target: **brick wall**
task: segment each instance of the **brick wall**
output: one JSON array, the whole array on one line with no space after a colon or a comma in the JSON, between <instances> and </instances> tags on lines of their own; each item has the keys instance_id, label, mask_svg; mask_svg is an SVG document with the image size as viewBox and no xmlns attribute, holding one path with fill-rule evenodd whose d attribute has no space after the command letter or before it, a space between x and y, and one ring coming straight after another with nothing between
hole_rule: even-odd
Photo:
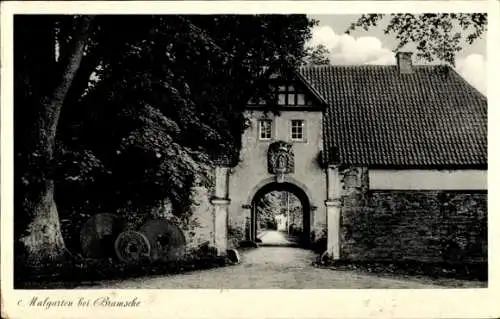
<instances>
[{"instance_id":1,"label":"brick wall","mask_svg":"<svg viewBox=\"0 0 500 319\"><path fill-rule=\"evenodd\" d=\"M478 262L487 261L487 193L479 191L444 191L434 190L430 191L408 190L368 190L367 169L358 168L344 171L343 203L341 229L342 258L357 260L415 260L429 262Z\"/></svg>"}]
</instances>

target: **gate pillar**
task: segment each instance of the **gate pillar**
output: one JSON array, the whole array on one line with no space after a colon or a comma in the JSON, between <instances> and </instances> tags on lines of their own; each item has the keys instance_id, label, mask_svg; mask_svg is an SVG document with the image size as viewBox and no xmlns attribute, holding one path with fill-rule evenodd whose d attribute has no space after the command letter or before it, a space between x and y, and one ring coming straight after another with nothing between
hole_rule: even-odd
<instances>
[{"instance_id":1,"label":"gate pillar","mask_svg":"<svg viewBox=\"0 0 500 319\"><path fill-rule=\"evenodd\" d=\"M327 214L327 255L336 260L340 258L340 217L341 207L340 200L329 200L325 202Z\"/></svg>"},{"instance_id":2,"label":"gate pillar","mask_svg":"<svg viewBox=\"0 0 500 319\"><path fill-rule=\"evenodd\" d=\"M217 166L215 169L215 196L212 198L211 203L214 207L213 224L213 246L217 249L217 255L225 255L228 247L228 213L230 201L229 196L229 175L230 169L229 167Z\"/></svg>"},{"instance_id":3,"label":"gate pillar","mask_svg":"<svg viewBox=\"0 0 500 319\"><path fill-rule=\"evenodd\" d=\"M327 189L328 198L325 202L327 223L327 248L326 253L331 259L336 260L340 258L340 228L341 206L341 185L338 165L334 166L328 167L327 172Z\"/></svg>"}]
</instances>

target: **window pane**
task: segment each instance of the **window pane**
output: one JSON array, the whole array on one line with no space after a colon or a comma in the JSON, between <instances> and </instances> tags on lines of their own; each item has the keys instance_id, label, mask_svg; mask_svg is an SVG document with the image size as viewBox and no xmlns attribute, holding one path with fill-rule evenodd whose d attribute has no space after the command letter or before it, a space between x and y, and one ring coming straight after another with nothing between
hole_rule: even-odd
<instances>
[{"instance_id":1,"label":"window pane","mask_svg":"<svg viewBox=\"0 0 500 319\"><path fill-rule=\"evenodd\" d=\"M278 90L281 92L285 92L286 90L286 86L282 85L280 85L279 87L278 85Z\"/></svg>"},{"instance_id":2,"label":"window pane","mask_svg":"<svg viewBox=\"0 0 500 319\"><path fill-rule=\"evenodd\" d=\"M278 97L278 105L285 105L286 103L285 98L286 98L285 94L279 94Z\"/></svg>"},{"instance_id":3,"label":"window pane","mask_svg":"<svg viewBox=\"0 0 500 319\"><path fill-rule=\"evenodd\" d=\"M304 136L304 130L303 132L304 125L304 121L302 120L292 120L291 123L291 139L294 140L303 140Z\"/></svg>"},{"instance_id":4,"label":"window pane","mask_svg":"<svg viewBox=\"0 0 500 319\"><path fill-rule=\"evenodd\" d=\"M305 105L305 95L301 93L297 94L297 105Z\"/></svg>"},{"instance_id":5,"label":"window pane","mask_svg":"<svg viewBox=\"0 0 500 319\"><path fill-rule=\"evenodd\" d=\"M295 94L291 93L289 93L288 96L288 105L296 105L295 98Z\"/></svg>"},{"instance_id":6,"label":"window pane","mask_svg":"<svg viewBox=\"0 0 500 319\"><path fill-rule=\"evenodd\" d=\"M294 86L293 85L289 85L291 86L288 86L288 91L290 92L294 92L295 90Z\"/></svg>"},{"instance_id":7,"label":"window pane","mask_svg":"<svg viewBox=\"0 0 500 319\"><path fill-rule=\"evenodd\" d=\"M259 123L259 135L260 139L271 139L271 132L272 124L271 120L261 120Z\"/></svg>"}]
</instances>

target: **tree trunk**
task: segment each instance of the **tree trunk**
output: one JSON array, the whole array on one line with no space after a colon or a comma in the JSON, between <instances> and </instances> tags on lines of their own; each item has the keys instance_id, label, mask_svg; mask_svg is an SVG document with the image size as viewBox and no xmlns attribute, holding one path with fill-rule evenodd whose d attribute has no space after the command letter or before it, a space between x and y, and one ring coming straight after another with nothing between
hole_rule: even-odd
<instances>
[{"instance_id":1,"label":"tree trunk","mask_svg":"<svg viewBox=\"0 0 500 319\"><path fill-rule=\"evenodd\" d=\"M18 243L16 255L21 258L25 265L29 267L35 267L64 259L66 255L66 250L60 227L59 217L54 197L54 183L52 170L56 131L63 102L80 65L89 34L90 24L92 20L92 16L84 16L73 38L74 42L67 59L64 63L64 69L59 82L49 96L43 97L40 102L40 107L31 141L32 145L31 151L28 155L28 171L24 174L23 183L25 188L22 216L19 220L21 225L18 225Z\"/></svg>"},{"instance_id":2,"label":"tree trunk","mask_svg":"<svg viewBox=\"0 0 500 319\"><path fill-rule=\"evenodd\" d=\"M47 179L36 199L27 199L25 209L29 209L33 212L29 222L26 227L25 232L19 239L24 248L25 259L24 262L29 266L36 266L46 261L54 262L62 259L65 255L65 247L61 232L58 214L54 199L54 184L52 180Z\"/></svg>"}]
</instances>

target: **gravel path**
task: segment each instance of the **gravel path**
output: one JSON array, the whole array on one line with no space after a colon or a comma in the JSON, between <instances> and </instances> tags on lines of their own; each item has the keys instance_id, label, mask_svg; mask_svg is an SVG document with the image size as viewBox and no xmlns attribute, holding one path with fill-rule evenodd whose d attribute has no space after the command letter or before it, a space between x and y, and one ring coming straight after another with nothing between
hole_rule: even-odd
<instances>
[{"instance_id":1,"label":"gravel path","mask_svg":"<svg viewBox=\"0 0 500 319\"><path fill-rule=\"evenodd\" d=\"M204 270L169 276L158 276L143 278L136 278L123 281L103 282L90 288L123 289L131 288L136 289L165 289L180 288L221 289L256 288L261 289L280 288L284 289L303 288L309 289L368 288L444 288L441 286L433 285L411 280L386 278L350 271L338 271L327 269L316 268L312 264L316 257L314 252L299 248L282 246L280 247L262 247L245 251L241 253L242 260L240 264L226 267Z\"/></svg>"},{"instance_id":2,"label":"gravel path","mask_svg":"<svg viewBox=\"0 0 500 319\"><path fill-rule=\"evenodd\" d=\"M282 232L266 230L263 233L260 237L261 240L263 245L284 245L284 246L293 244L295 243L290 242Z\"/></svg>"}]
</instances>

